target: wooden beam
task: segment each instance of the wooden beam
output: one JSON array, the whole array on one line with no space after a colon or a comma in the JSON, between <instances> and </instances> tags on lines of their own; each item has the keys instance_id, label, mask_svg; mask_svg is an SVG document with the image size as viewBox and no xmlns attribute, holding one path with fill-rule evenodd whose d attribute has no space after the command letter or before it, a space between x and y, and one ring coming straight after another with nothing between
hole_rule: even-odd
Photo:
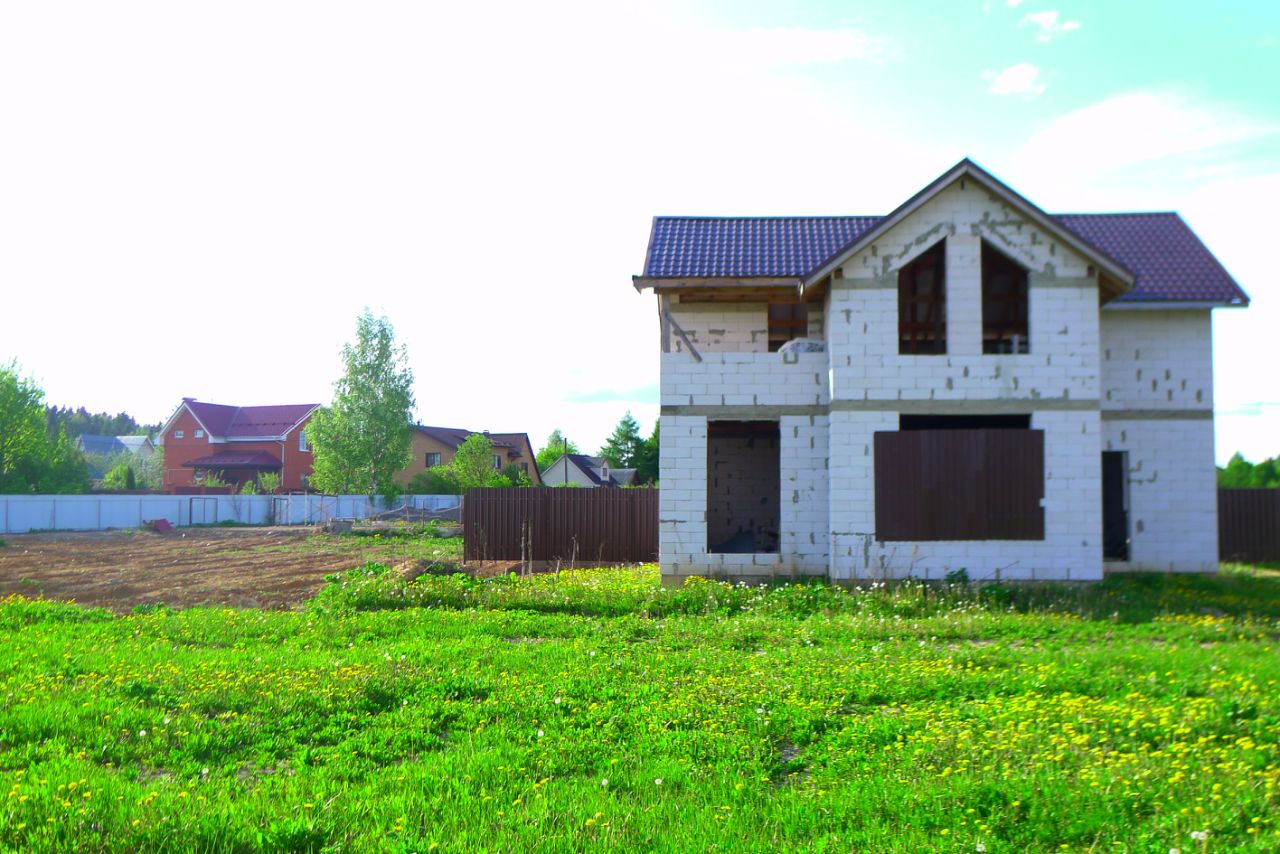
<instances>
[{"instance_id":1,"label":"wooden beam","mask_svg":"<svg viewBox=\"0 0 1280 854\"><path fill-rule=\"evenodd\" d=\"M765 303L779 301L795 301L797 297L795 289L786 287L737 288L735 287L709 289L692 289L675 291L681 304L702 303L742 303L746 302ZM664 289L657 292L663 295L671 294L672 291Z\"/></svg>"},{"instance_id":2,"label":"wooden beam","mask_svg":"<svg viewBox=\"0 0 1280 854\"><path fill-rule=\"evenodd\" d=\"M681 339L696 362L703 362L702 358L687 336L684 331L670 314L669 310L666 315L670 326Z\"/></svg>"},{"instance_id":3,"label":"wooden beam","mask_svg":"<svg viewBox=\"0 0 1280 854\"><path fill-rule=\"evenodd\" d=\"M658 300L660 319L661 353L670 353L670 340L671 326L669 308L669 296L665 294L658 294Z\"/></svg>"}]
</instances>

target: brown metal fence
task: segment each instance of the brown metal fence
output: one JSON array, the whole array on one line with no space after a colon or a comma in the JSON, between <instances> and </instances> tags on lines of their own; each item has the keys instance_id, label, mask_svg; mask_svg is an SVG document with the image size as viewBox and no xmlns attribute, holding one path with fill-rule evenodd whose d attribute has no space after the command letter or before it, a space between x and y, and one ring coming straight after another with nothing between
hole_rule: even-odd
<instances>
[{"instance_id":1,"label":"brown metal fence","mask_svg":"<svg viewBox=\"0 0 1280 854\"><path fill-rule=\"evenodd\" d=\"M1280 562L1280 489L1218 489L1219 553L1222 560L1256 563Z\"/></svg>"},{"instance_id":2,"label":"brown metal fence","mask_svg":"<svg viewBox=\"0 0 1280 854\"><path fill-rule=\"evenodd\" d=\"M1044 431L1021 429L959 429L877 432L874 437L876 539L881 540L925 541L1002 539L1017 540L1039 540L1044 538L1044 512L1040 502L1044 494Z\"/></svg>"},{"instance_id":3,"label":"brown metal fence","mask_svg":"<svg viewBox=\"0 0 1280 854\"><path fill-rule=\"evenodd\" d=\"M657 561L658 549L658 489L570 488L468 488L463 510L465 560L523 560L585 564Z\"/></svg>"}]
</instances>

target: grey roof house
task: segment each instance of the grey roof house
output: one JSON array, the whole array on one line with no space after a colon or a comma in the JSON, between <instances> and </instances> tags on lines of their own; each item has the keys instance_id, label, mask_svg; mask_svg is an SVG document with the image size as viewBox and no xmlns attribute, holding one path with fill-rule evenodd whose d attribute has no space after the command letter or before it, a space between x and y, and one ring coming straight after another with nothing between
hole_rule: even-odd
<instances>
[{"instance_id":1,"label":"grey roof house","mask_svg":"<svg viewBox=\"0 0 1280 854\"><path fill-rule=\"evenodd\" d=\"M548 486L561 486L571 484L587 488L629 486L634 484L636 470L612 468L605 457L576 454L568 454L560 457L542 473L542 484Z\"/></svg>"}]
</instances>

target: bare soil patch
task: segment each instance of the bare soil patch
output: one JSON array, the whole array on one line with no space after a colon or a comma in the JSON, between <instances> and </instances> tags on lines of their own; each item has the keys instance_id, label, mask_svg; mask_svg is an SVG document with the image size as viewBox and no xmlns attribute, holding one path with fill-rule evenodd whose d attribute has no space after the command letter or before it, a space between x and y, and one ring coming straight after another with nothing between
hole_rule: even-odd
<instances>
[{"instance_id":1,"label":"bare soil patch","mask_svg":"<svg viewBox=\"0 0 1280 854\"><path fill-rule=\"evenodd\" d=\"M446 564L458 560L458 540L382 538L325 535L307 527L236 529L178 529L164 536L149 531L65 532L5 536L8 546L0 549L0 595L13 594L73 601L123 612L147 603L180 607L204 605L263 608L291 608L313 596L324 584L324 576L375 561L393 566L430 561Z\"/></svg>"}]
</instances>

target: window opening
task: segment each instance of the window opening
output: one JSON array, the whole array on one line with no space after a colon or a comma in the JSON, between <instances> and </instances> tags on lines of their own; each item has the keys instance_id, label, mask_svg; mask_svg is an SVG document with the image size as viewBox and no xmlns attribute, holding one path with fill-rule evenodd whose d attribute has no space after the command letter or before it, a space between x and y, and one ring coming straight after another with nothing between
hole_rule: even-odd
<instances>
[{"instance_id":1,"label":"window opening","mask_svg":"<svg viewBox=\"0 0 1280 854\"><path fill-rule=\"evenodd\" d=\"M768 305L768 352L776 352L788 341L808 336L808 307L797 299L771 301Z\"/></svg>"},{"instance_id":2,"label":"window opening","mask_svg":"<svg viewBox=\"0 0 1280 854\"><path fill-rule=\"evenodd\" d=\"M427 452L425 455L425 466L429 468L439 466L441 465L441 454L438 452Z\"/></svg>"},{"instance_id":3,"label":"window opening","mask_svg":"<svg viewBox=\"0 0 1280 854\"><path fill-rule=\"evenodd\" d=\"M984 241L981 254L982 276L983 350L985 354L1006 354L1029 353L1029 323L1028 270Z\"/></svg>"},{"instance_id":4,"label":"window opening","mask_svg":"<svg viewBox=\"0 0 1280 854\"><path fill-rule=\"evenodd\" d=\"M299 431L299 452L305 452L309 451L309 447L305 429Z\"/></svg>"},{"instance_id":5,"label":"window opening","mask_svg":"<svg viewBox=\"0 0 1280 854\"><path fill-rule=\"evenodd\" d=\"M945 255L945 240L939 242L901 269L898 274L899 332L901 354L946 354Z\"/></svg>"},{"instance_id":6,"label":"window opening","mask_svg":"<svg viewBox=\"0 0 1280 854\"><path fill-rule=\"evenodd\" d=\"M780 433L777 421L712 421L708 423L707 456L707 548L709 553L778 553L780 537Z\"/></svg>"},{"instance_id":7,"label":"window opening","mask_svg":"<svg viewBox=\"0 0 1280 854\"><path fill-rule=\"evenodd\" d=\"M1103 451L1102 456L1102 505L1103 527L1103 560L1128 561L1130 556L1129 511L1129 502L1127 476L1128 466L1128 451Z\"/></svg>"}]
</instances>

